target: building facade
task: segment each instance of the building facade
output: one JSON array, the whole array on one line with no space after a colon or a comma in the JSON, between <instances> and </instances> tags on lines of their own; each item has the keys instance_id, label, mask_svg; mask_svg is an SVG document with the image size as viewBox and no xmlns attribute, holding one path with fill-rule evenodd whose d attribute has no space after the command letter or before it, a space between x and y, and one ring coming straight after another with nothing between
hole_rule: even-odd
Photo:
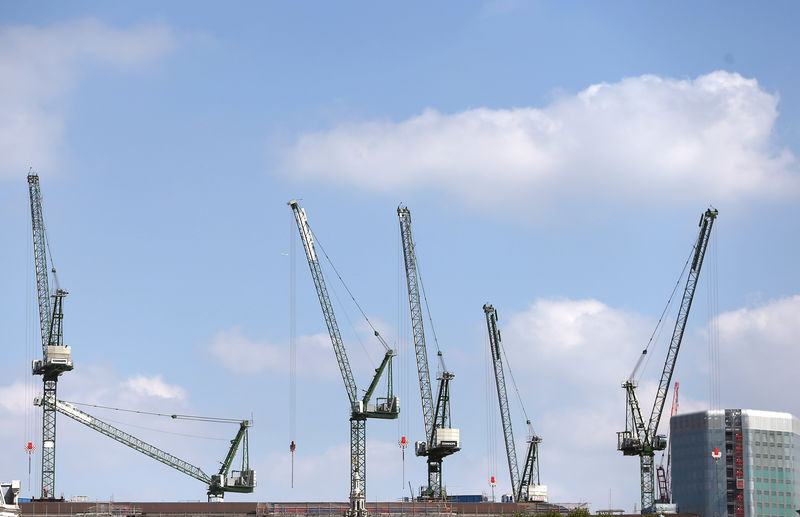
<instances>
[{"instance_id":1,"label":"building facade","mask_svg":"<svg viewBox=\"0 0 800 517\"><path fill-rule=\"evenodd\" d=\"M670 425L673 500L681 513L694 513L707 517L796 517L800 504L800 419L788 413L742 409L725 409L677 415L671 418Z\"/></svg>"}]
</instances>

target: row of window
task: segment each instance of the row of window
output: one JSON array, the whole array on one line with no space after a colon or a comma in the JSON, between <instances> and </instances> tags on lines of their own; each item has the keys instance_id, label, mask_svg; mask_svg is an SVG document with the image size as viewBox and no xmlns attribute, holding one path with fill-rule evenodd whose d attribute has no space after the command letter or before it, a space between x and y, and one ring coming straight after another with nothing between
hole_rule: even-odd
<instances>
[{"instance_id":1,"label":"row of window","mask_svg":"<svg viewBox=\"0 0 800 517\"><path fill-rule=\"evenodd\" d=\"M769 503L786 504L792 506L794 499L791 493L785 494L781 492L777 494L773 492L772 494L764 493L756 493L756 501L760 503L763 502Z\"/></svg>"},{"instance_id":2,"label":"row of window","mask_svg":"<svg viewBox=\"0 0 800 517\"><path fill-rule=\"evenodd\" d=\"M776 480L781 480L785 479L788 480L792 479L792 470L785 470L785 472L783 468L777 468L773 467L771 468L755 468L754 473L755 478L760 478Z\"/></svg>"},{"instance_id":3,"label":"row of window","mask_svg":"<svg viewBox=\"0 0 800 517\"><path fill-rule=\"evenodd\" d=\"M757 504L757 515L779 516L786 517L796 517L795 511L792 507L765 504Z\"/></svg>"}]
</instances>

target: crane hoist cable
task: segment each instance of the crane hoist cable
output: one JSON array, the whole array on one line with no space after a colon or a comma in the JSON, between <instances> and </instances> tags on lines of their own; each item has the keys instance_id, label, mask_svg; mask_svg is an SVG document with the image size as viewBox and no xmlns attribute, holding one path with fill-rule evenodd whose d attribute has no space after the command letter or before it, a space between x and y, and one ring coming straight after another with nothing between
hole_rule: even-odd
<instances>
[{"instance_id":1,"label":"crane hoist cable","mask_svg":"<svg viewBox=\"0 0 800 517\"><path fill-rule=\"evenodd\" d=\"M427 300L425 289L419 264L419 258L416 254L416 249L415 251L415 258L417 274L419 279L420 288L429 322L431 331L433 335L434 341L438 353L441 357L441 351L439 345L438 340L430 310L430 306Z\"/></svg>"},{"instance_id":2,"label":"crane hoist cable","mask_svg":"<svg viewBox=\"0 0 800 517\"><path fill-rule=\"evenodd\" d=\"M240 423L242 419L237 419L191 415L177 414L171 414L121 408L94 404L84 403L62 400L64 402L74 405L104 409L117 411L155 416L161 416L168 417L179 420L185 420L202 421L220 423Z\"/></svg>"},{"instance_id":3,"label":"crane hoist cable","mask_svg":"<svg viewBox=\"0 0 800 517\"><path fill-rule=\"evenodd\" d=\"M527 422L530 422L530 418L528 416L523 402L521 396L518 386L515 380L507 354L502 341L500 343L503 353L503 358L511 378L513 387L517 397L519 403L524 415ZM529 425L532 431L532 426L530 423Z\"/></svg>"},{"instance_id":4,"label":"crane hoist cable","mask_svg":"<svg viewBox=\"0 0 800 517\"><path fill-rule=\"evenodd\" d=\"M368 317L365 312L357 301L337 269L327 254L318 236L312 231L311 234L315 241L317 246L322 252L334 272L363 317L372 330L374 334L387 352L391 349Z\"/></svg>"},{"instance_id":5,"label":"crane hoist cable","mask_svg":"<svg viewBox=\"0 0 800 517\"><path fill-rule=\"evenodd\" d=\"M647 344L637 362L628 380L638 383L639 379L635 378L641 367L643 362L646 364L649 360L648 353L653 343L658 340L664 327L665 322L664 318L672 305L675 295L679 288L685 275L690 262L692 259L695 251L695 247L693 243L686 261L673 289L650 337Z\"/></svg>"},{"instance_id":6,"label":"crane hoist cable","mask_svg":"<svg viewBox=\"0 0 800 517\"><path fill-rule=\"evenodd\" d=\"M294 481L294 457L296 449L296 368L297 360L296 325L296 239L294 233L294 216L290 214L289 221L289 259L290 263L289 270L289 331L290 339L289 368L290 372L289 381L289 437L290 441L289 448L291 460L291 468L290 485L293 489Z\"/></svg>"}]
</instances>

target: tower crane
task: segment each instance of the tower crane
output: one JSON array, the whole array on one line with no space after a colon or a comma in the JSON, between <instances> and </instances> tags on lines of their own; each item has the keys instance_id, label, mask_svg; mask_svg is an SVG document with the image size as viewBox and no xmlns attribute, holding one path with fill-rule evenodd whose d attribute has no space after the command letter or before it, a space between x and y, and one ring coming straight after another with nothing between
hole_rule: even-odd
<instances>
[{"instance_id":1,"label":"tower crane","mask_svg":"<svg viewBox=\"0 0 800 517\"><path fill-rule=\"evenodd\" d=\"M162 463L206 484L209 501L221 501L225 492L252 493L256 483L256 473L249 466L248 428L252 426L249 420L240 421L227 419L172 415L172 419L186 419L198 421L229 422L237 422L240 426L236 436L231 442L229 450L217 474L209 476L199 468L78 409L74 405L64 401L56 400L54 406L58 412ZM241 444L242 448L242 465L240 469L231 471L232 463ZM44 405L44 400L36 397L35 405Z\"/></svg>"},{"instance_id":2,"label":"tower crane","mask_svg":"<svg viewBox=\"0 0 800 517\"><path fill-rule=\"evenodd\" d=\"M402 205L397 210L403 247L409 301L416 356L426 440L415 442L415 455L427 457L428 485L423 488L421 496L433 499L441 499L445 496L442 486L442 464L444 458L460 450L460 436L459 429L450 427L449 383L456 376L446 369L441 351L437 354L440 360L441 374L436 378L439 382L437 399L435 406L433 402L424 330L420 291L420 286L415 249L411 226L411 214L408 208Z\"/></svg>"},{"instance_id":3,"label":"tower crane","mask_svg":"<svg viewBox=\"0 0 800 517\"><path fill-rule=\"evenodd\" d=\"M634 378L648 350L644 349L631 376L621 385L626 392L626 426L625 431L618 432L618 449L626 456L640 456L641 502L642 513L653 512L654 496L654 451L664 450L667 445L666 436L657 434L659 424L688 317L713 224L719 211L710 207L701 216L699 224L700 231L691 256L691 266L689 270L683 295L649 420L645 423L636 393L637 384Z\"/></svg>"},{"instance_id":4,"label":"tower crane","mask_svg":"<svg viewBox=\"0 0 800 517\"><path fill-rule=\"evenodd\" d=\"M384 357L363 397L359 399L348 357L336 320L314 244L313 234L308 223L305 209L301 208L296 200L292 200L287 203L292 209L304 248L307 260L334 351L340 370L350 405L350 450L351 454L350 489L350 508L347 513L348 517L367 517L366 500L366 422L367 418L388 419L396 419L399 414L399 401L392 393L391 359L396 355L394 350L390 349L378 332L373 332L385 349ZM385 370L388 378L388 389L386 398L377 397L375 405L369 403Z\"/></svg>"},{"instance_id":5,"label":"tower crane","mask_svg":"<svg viewBox=\"0 0 800 517\"><path fill-rule=\"evenodd\" d=\"M534 489L539 486L539 474L538 447L542 440L533 431L530 419L527 419L529 434L527 440L527 448L524 466L520 477L508 400L501 351L501 334L497 325L498 317L496 310L489 304L485 304L483 308L486 317L489 337L489 342L494 370L500 410L501 419L504 435L513 496L515 501L527 501L532 500ZM540 498L542 494L537 494Z\"/></svg>"},{"instance_id":6,"label":"tower crane","mask_svg":"<svg viewBox=\"0 0 800 517\"><path fill-rule=\"evenodd\" d=\"M60 288L54 267L48 272L47 257L49 249L45 228L42 206L42 199L38 175L31 170L27 177L29 189L39 314L42 348L42 360L33 360L32 369L33 375L41 375L43 379L42 434L41 499L53 498L55 491L56 412L57 388L58 377L63 373L72 370L71 347L63 344L63 300L68 292ZM51 293L49 285L49 272L52 272L56 289Z\"/></svg>"}]
</instances>

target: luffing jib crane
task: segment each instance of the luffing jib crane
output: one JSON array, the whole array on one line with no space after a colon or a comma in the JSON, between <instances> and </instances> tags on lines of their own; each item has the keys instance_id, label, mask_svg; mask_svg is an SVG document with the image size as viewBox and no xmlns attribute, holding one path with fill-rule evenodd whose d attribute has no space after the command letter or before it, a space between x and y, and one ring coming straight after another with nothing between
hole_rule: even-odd
<instances>
[{"instance_id":1,"label":"luffing jib crane","mask_svg":"<svg viewBox=\"0 0 800 517\"><path fill-rule=\"evenodd\" d=\"M348 357L336 320L314 244L313 234L310 228L305 211L295 199L287 203L293 211L320 304L350 404L350 448L351 452L350 491L350 507L347 517L366 517L368 513L366 507L366 422L367 418L396 419L399 414L399 401L392 393L391 360L396 354L388 346L376 330L375 335L381 342L385 350L385 355L363 397L359 399ZM388 378L388 389L386 398L377 397L375 405L369 403L385 370Z\"/></svg>"},{"instance_id":2,"label":"luffing jib crane","mask_svg":"<svg viewBox=\"0 0 800 517\"><path fill-rule=\"evenodd\" d=\"M667 445L666 436L657 434L658 428L681 343L712 228L718 213L717 209L709 208L702 215L699 222L700 230L693 252L681 303L649 420L645 423L636 393L636 383L634 379L643 357L648 353L644 350L630 378L621 385L626 392L626 430L618 433L618 448L625 456L640 456L641 504L642 513L649 513L653 511L654 498L654 451L664 450Z\"/></svg>"},{"instance_id":3,"label":"luffing jib crane","mask_svg":"<svg viewBox=\"0 0 800 517\"><path fill-rule=\"evenodd\" d=\"M498 316L496 311L491 304L485 304L483 308L486 318L489 338L489 342L494 370L506 450L514 501L529 501L534 497L533 492L539 485L539 474L538 447L542 439L534 433L530 419L526 420L529 430L525 463L521 475L519 470L514 439L506 386L501 349L501 335L497 324Z\"/></svg>"},{"instance_id":4,"label":"luffing jib crane","mask_svg":"<svg viewBox=\"0 0 800 517\"><path fill-rule=\"evenodd\" d=\"M63 299L69 293L59 287L54 267L48 271L47 256L49 249L45 228L42 206L42 200L38 175L31 171L27 177L29 188L36 277L42 346L42 360L33 360L32 373L43 376L41 498L53 498L55 493L56 407L58 377L64 372L72 370L71 347L63 345ZM53 274L56 288L52 293L49 286L49 272Z\"/></svg>"},{"instance_id":5,"label":"luffing jib crane","mask_svg":"<svg viewBox=\"0 0 800 517\"><path fill-rule=\"evenodd\" d=\"M410 209L402 205L397 208L404 255L408 294L416 356L426 440L415 442L415 455L427 457L428 483L420 495L432 499L442 499L445 495L442 485L442 464L444 458L460 450L460 436L459 429L451 427L449 395L449 383L455 376L445 368L441 350L438 354L442 372L437 379L439 383L435 407L433 401L425 339L420 292L420 285L414 239L412 234Z\"/></svg>"},{"instance_id":6,"label":"luffing jib crane","mask_svg":"<svg viewBox=\"0 0 800 517\"><path fill-rule=\"evenodd\" d=\"M256 473L249 466L248 428L252 425L248 420L238 421L240 427L217 474L209 476L199 468L135 437L99 419L80 410L68 402L55 400L55 409L62 414L162 463L194 478L206 484L209 501L213 500L220 501L226 492L251 493L256 485ZM240 445L242 446L242 464L240 470L230 470ZM234 420L197 417L187 417L192 420L224 422L234 422ZM36 398L35 405L45 404L41 398ZM174 414L172 418L182 418Z\"/></svg>"}]
</instances>

